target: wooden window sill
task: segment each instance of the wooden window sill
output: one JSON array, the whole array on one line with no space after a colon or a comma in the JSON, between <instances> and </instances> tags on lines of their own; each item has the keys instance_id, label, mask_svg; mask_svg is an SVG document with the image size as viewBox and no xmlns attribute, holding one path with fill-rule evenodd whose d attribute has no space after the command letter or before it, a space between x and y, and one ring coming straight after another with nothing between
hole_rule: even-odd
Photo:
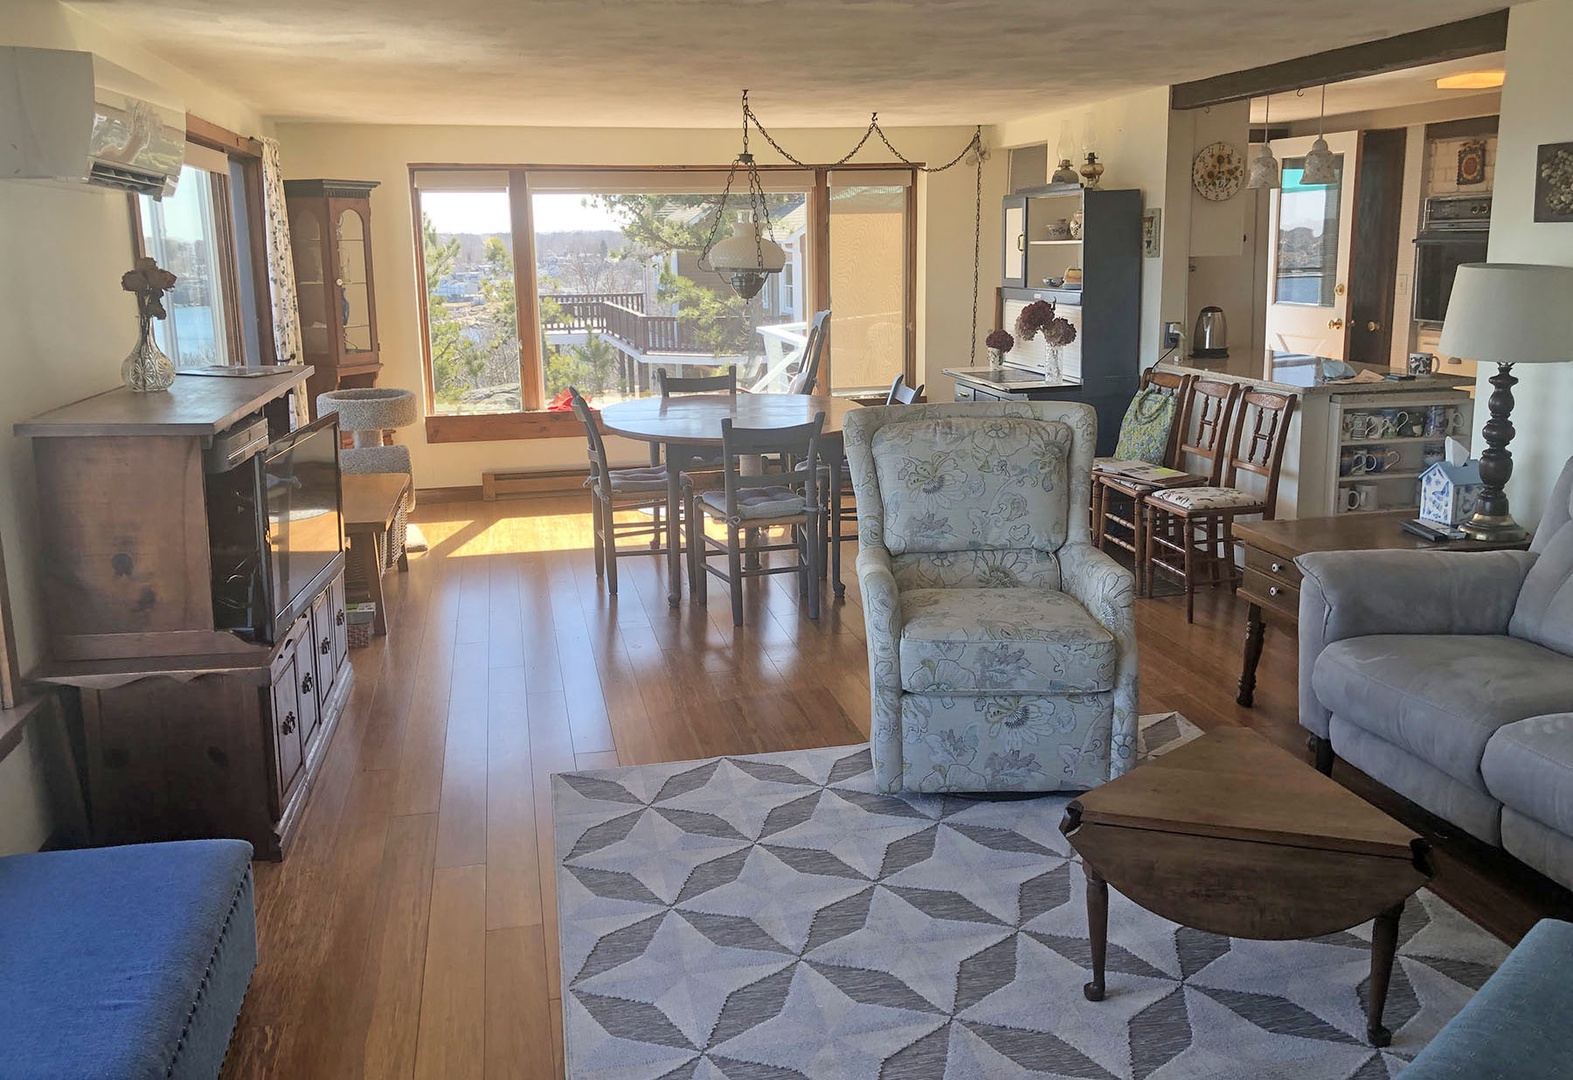
<instances>
[{"instance_id":1,"label":"wooden window sill","mask_svg":"<svg viewBox=\"0 0 1573 1080\"><path fill-rule=\"evenodd\" d=\"M450 443L504 441L555 438L583 437L584 429L572 411L548 411L490 414L450 415L431 415L425 421L427 443Z\"/></svg>"}]
</instances>

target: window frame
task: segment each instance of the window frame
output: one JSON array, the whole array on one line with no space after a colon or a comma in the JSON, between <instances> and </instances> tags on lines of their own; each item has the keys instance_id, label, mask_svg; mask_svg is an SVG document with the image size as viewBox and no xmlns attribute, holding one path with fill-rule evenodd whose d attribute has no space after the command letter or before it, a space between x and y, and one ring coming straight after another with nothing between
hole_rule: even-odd
<instances>
[{"instance_id":1,"label":"window frame","mask_svg":"<svg viewBox=\"0 0 1573 1080\"><path fill-rule=\"evenodd\" d=\"M567 437L581 430L573 413L545 410L543 358L541 350L535 235L530 174L587 173L613 178L618 174L683 173L726 174L728 165L616 165L413 162L408 171L427 443L474 442ZM505 413L442 415L436 413L422 226L421 193L416 179L421 172L507 173L520 361L521 411ZM807 313L829 308L830 167L826 166L759 165L760 172L809 172L813 179L807 203L807 249L802 260L802 275L793 288L803 296ZM872 162L852 168L909 173L906 186L904 272L904 376L912 384L916 360L916 302L918 265L917 178L922 164ZM822 358L815 392L824 393L832 385L834 334Z\"/></svg>"},{"instance_id":2,"label":"window frame","mask_svg":"<svg viewBox=\"0 0 1573 1080\"><path fill-rule=\"evenodd\" d=\"M213 239L222 256L221 291L228 363L233 366L247 366L245 318L239 290L243 276L251 281L256 312L257 365L278 364L273 332L271 286L267 252L266 206L262 178L262 143L256 139L242 136L189 113L186 118L186 142L224 155L231 165L240 165L244 190L238 194L245 206L250 258L247 265L241 264L234 226L235 193L229 174L221 175L213 190L215 235ZM133 254L138 258L145 256L142 213L138 196L128 193Z\"/></svg>"}]
</instances>

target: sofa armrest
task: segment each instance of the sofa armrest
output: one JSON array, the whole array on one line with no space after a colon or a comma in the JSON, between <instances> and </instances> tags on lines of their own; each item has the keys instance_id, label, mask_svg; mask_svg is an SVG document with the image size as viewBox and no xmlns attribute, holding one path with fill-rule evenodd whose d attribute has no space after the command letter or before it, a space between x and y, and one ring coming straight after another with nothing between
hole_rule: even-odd
<instances>
[{"instance_id":1,"label":"sofa armrest","mask_svg":"<svg viewBox=\"0 0 1573 1080\"><path fill-rule=\"evenodd\" d=\"M1525 578L1537 556L1521 551L1472 552L1407 550L1367 550L1311 553L1295 560L1302 573L1298 626L1300 721L1316 735L1327 738L1329 716L1310 687L1315 660L1328 645L1343 639L1381 634L1460 635L1504 635Z\"/></svg>"},{"instance_id":2,"label":"sofa armrest","mask_svg":"<svg viewBox=\"0 0 1573 1080\"><path fill-rule=\"evenodd\" d=\"M1114 687L1114 721L1111 736L1111 780L1135 764L1139 721L1139 686L1137 639L1134 612L1135 584L1132 572L1122 567L1106 553L1087 543L1067 543L1059 552L1062 590L1074 599L1114 637L1118 655Z\"/></svg>"},{"instance_id":3,"label":"sofa armrest","mask_svg":"<svg viewBox=\"0 0 1573 1080\"><path fill-rule=\"evenodd\" d=\"M871 688L899 691L901 683L899 665L899 644L901 625L899 592L894 577L890 555L885 549L877 547L862 547L857 558L857 572L863 601L865 629L869 660Z\"/></svg>"}]
</instances>

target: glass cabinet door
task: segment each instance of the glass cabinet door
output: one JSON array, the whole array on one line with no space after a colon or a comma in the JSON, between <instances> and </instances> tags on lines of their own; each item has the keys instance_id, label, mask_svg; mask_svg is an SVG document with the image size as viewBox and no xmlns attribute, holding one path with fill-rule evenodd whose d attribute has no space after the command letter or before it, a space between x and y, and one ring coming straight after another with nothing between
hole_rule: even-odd
<instances>
[{"instance_id":1,"label":"glass cabinet door","mask_svg":"<svg viewBox=\"0 0 1573 1080\"><path fill-rule=\"evenodd\" d=\"M369 288L366 224L360 213L346 208L339 215L336 225L336 243L338 254L338 276L335 282L339 304L344 348L346 352L369 352L373 350Z\"/></svg>"},{"instance_id":2,"label":"glass cabinet door","mask_svg":"<svg viewBox=\"0 0 1573 1080\"><path fill-rule=\"evenodd\" d=\"M1023 287L1026 283L1027 254L1026 199L1017 197L1010 197L1005 200L1003 208L1004 233L1002 283L1005 287Z\"/></svg>"},{"instance_id":3,"label":"glass cabinet door","mask_svg":"<svg viewBox=\"0 0 1573 1080\"><path fill-rule=\"evenodd\" d=\"M307 357L320 357L328 352L330 339L325 276L326 257L324 228L316 212L308 208L302 208L291 217L291 242L296 279L302 340L302 344Z\"/></svg>"}]
</instances>

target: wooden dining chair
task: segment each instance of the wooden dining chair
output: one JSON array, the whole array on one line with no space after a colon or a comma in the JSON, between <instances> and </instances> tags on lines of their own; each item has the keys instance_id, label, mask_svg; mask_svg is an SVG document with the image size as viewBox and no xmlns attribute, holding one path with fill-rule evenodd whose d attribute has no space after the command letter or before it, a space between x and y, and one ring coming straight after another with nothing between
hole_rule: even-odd
<instances>
[{"instance_id":1,"label":"wooden dining chair","mask_svg":"<svg viewBox=\"0 0 1573 1080\"><path fill-rule=\"evenodd\" d=\"M827 309L818 312L814 315L797 372L790 382L788 392L793 394L810 395L815 394L820 364L829 338L831 310Z\"/></svg>"},{"instance_id":2,"label":"wooden dining chair","mask_svg":"<svg viewBox=\"0 0 1573 1080\"><path fill-rule=\"evenodd\" d=\"M598 422L578 388L569 386L572 409L585 428L591 472L586 483L591 492L595 567L597 578L605 577L609 594L616 595L618 591L616 558L638 553L665 554L667 549L662 545L668 496L668 474L664 466L611 469ZM617 540L649 537L648 547L641 549L618 550ZM617 521L617 514L626 511L649 512L651 518ZM676 539L678 530L672 529L672 539Z\"/></svg>"},{"instance_id":3,"label":"wooden dining chair","mask_svg":"<svg viewBox=\"0 0 1573 1080\"><path fill-rule=\"evenodd\" d=\"M736 396L738 390L736 365L728 365L724 373L708 376L674 377L664 367L655 370L656 395L663 399L679 395L724 393ZM712 447L678 446L667 447L667 456L671 460L675 448L678 469L697 468L719 464L719 455ZM659 445L652 443L650 447L651 466L662 464Z\"/></svg>"},{"instance_id":4,"label":"wooden dining chair","mask_svg":"<svg viewBox=\"0 0 1573 1080\"><path fill-rule=\"evenodd\" d=\"M830 472L828 479L826 542L827 554L821 565L821 573L828 572L836 598L845 596L845 586L841 574L841 546L845 541L856 538L857 510L856 495L848 480L850 473L844 455L833 455L839 466ZM923 396L924 384L913 387L906 383L904 374L897 374L887 394L885 404L893 406L914 404ZM847 529L848 524L853 526L852 531Z\"/></svg>"},{"instance_id":5,"label":"wooden dining chair","mask_svg":"<svg viewBox=\"0 0 1573 1080\"><path fill-rule=\"evenodd\" d=\"M706 605L708 575L715 575L729 584L734 626L743 624L743 579L781 573L798 573L800 595L806 597L809 618L820 617L819 570L823 524L818 463L825 413L819 412L810 423L783 428L755 429L734 427L730 418L722 420L722 483L719 489L695 484L687 473L683 485L687 526L690 587L698 604ZM777 454L802 464L788 474L744 475L740 469L743 457ZM795 557L790 566L771 566L757 557L772 551L794 551ZM725 543L709 535L705 526L708 519L726 526ZM768 529L782 526L791 529L788 542L771 542ZM710 562L711 555L724 553L728 559L724 570Z\"/></svg>"},{"instance_id":6,"label":"wooden dining chair","mask_svg":"<svg viewBox=\"0 0 1573 1080\"><path fill-rule=\"evenodd\" d=\"M1229 429L1220 484L1154 491L1142 502L1148 575L1158 568L1182 579L1186 592L1187 622L1194 621L1194 597L1197 586L1227 584L1232 590L1238 587L1240 572L1236 564L1232 522L1239 516L1261 515L1265 521L1274 518L1287 434L1298 399L1295 395L1249 388L1239 392ZM1240 486L1243 474L1255 475L1265 482L1265 492L1252 492Z\"/></svg>"},{"instance_id":7,"label":"wooden dining chair","mask_svg":"<svg viewBox=\"0 0 1573 1080\"><path fill-rule=\"evenodd\" d=\"M922 396L925 386L921 384L914 388L906 383L904 373L896 376L887 394L885 405L903 405L912 404Z\"/></svg>"}]
</instances>

